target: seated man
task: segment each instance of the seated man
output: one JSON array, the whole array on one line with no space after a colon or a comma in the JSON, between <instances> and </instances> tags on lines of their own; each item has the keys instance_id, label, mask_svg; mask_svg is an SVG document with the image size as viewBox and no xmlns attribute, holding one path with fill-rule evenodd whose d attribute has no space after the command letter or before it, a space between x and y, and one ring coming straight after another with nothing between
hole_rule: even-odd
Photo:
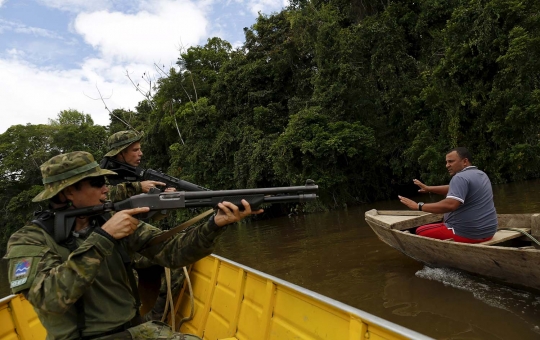
<instances>
[{"instance_id":1,"label":"seated man","mask_svg":"<svg viewBox=\"0 0 540 340\"><path fill-rule=\"evenodd\" d=\"M147 246L148 242L164 232L133 217L150 210L146 207L120 211L112 215L77 216L72 226L61 225L62 232L67 228L72 231L66 241L53 237L55 233L54 212L59 210L89 207L101 204L106 199L108 190L104 176L115 173L100 168L90 153L84 152L72 152L53 157L41 166L44 188L32 201L37 202L48 200L51 211L43 213L11 236L8 243L9 279L13 293L23 293L33 306L50 339L193 339L194 337L173 332L168 325L154 321L139 324L140 320L138 310L140 303L129 257L136 251L161 266L180 268L211 254L217 237L225 230L224 226L241 220L251 214L259 214L262 210L252 212L247 201L242 201L245 211L240 211L237 206L229 202L219 203L217 213L209 219L207 224L173 236L159 244Z\"/></svg>"},{"instance_id":2,"label":"seated man","mask_svg":"<svg viewBox=\"0 0 540 340\"><path fill-rule=\"evenodd\" d=\"M405 197L398 196L401 202L411 209L435 213L444 213L444 223L430 224L417 228L416 234L437 239L452 239L457 242L472 243L478 243L490 240L497 230L498 221L494 205L491 182L486 174L471 164L471 156L468 150L462 146L449 151L446 156L446 167L452 177L449 185L437 186L427 186L416 179L412 181L420 187L419 193L433 193L446 196L446 198L436 203L417 203Z\"/></svg>"}]
</instances>

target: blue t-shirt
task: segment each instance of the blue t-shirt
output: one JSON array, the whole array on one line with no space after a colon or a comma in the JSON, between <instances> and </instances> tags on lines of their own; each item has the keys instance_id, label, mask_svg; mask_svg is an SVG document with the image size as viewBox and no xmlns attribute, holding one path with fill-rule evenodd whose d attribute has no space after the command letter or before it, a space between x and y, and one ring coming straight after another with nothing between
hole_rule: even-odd
<instances>
[{"instance_id":1,"label":"blue t-shirt","mask_svg":"<svg viewBox=\"0 0 540 340\"><path fill-rule=\"evenodd\" d=\"M462 203L459 208L454 211L444 215L444 221L448 228L453 228L455 234L466 238L477 239L485 238L493 236L497 229L498 222L493 200L493 196L491 183L488 177L483 171L479 170L474 166L469 166L453 176L450 182L447 198L456 199Z\"/></svg>"}]
</instances>

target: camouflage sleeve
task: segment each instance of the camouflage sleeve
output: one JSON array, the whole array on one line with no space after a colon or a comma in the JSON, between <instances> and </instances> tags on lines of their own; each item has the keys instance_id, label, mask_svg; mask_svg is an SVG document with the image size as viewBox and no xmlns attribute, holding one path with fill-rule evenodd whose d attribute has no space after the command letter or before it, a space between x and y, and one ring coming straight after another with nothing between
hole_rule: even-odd
<instances>
[{"instance_id":1,"label":"camouflage sleeve","mask_svg":"<svg viewBox=\"0 0 540 340\"><path fill-rule=\"evenodd\" d=\"M145 257L137 253L135 253L131 256L132 264L133 268L138 269L143 269L155 265L152 261Z\"/></svg>"},{"instance_id":2,"label":"camouflage sleeve","mask_svg":"<svg viewBox=\"0 0 540 340\"><path fill-rule=\"evenodd\" d=\"M149 241L163 232L159 229L142 222L134 233L128 237L128 244L131 249L140 253L151 260L155 263L165 267L174 268L179 268L193 263L204 257L210 255L214 249L216 238L225 231L226 227L218 227L215 223L212 215L207 224L177 234L160 244L149 247L145 246Z\"/></svg>"},{"instance_id":3,"label":"camouflage sleeve","mask_svg":"<svg viewBox=\"0 0 540 340\"><path fill-rule=\"evenodd\" d=\"M142 191L142 187L140 182L126 182L116 185L109 185L108 199L113 202L117 202L129 198L129 197L143 193Z\"/></svg>"},{"instance_id":4,"label":"camouflage sleeve","mask_svg":"<svg viewBox=\"0 0 540 340\"><path fill-rule=\"evenodd\" d=\"M61 254L54 252L47 244L46 236L39 228L31 226L23 228L18 232L12 235L8 243L8 256L10 263L10 268L12 263L21 263L21 258L25 258L31 262L28 280L12 290L15 292L28 289L27 297L34 307L50 313L61 314L67 311L70 306L81 297L87 288L94 280L104 258L112 254L114 243L105 237L94 232L74 251L70 253L66 261L62 260ZM34 252L32 256L25 255L32 247L39 247L43 250L38 253ZM14 278L10 272L9 281L13 282ZM10 257L10 253L18 255Z\"/></svg>"}]
</instances>

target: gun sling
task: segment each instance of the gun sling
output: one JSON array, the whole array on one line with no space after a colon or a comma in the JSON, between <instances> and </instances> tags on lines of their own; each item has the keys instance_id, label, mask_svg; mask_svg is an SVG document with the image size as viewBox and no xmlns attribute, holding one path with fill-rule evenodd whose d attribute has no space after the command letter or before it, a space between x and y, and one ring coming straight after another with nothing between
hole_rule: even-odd
<instances>
[{"instance_id":1,"label":"gun sling","mask_svg":"<svg viewBox=\"0 0 540 340\"><path fill-rule=\"evenodd\" d=\"M205 217L213 213L214 212L213 208L208 210L189 220L163 233L152 239L148 242L148 246L153 246L159 244L178 233L182 231L199 221Z\"/></svg>"}]
</instances>

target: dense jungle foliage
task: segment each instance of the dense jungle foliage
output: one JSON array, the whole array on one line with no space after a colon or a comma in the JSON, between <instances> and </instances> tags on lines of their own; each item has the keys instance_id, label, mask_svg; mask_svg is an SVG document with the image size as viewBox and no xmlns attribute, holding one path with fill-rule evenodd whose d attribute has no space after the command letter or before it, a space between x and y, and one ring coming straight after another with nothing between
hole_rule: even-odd
<instances>
[{"instance_id":1,"label":"dense jungle foliage","mask_svg":"<svg viewBox=\"0 0 540 340\"><path fill-rule=\"evenodd\" d=\"M90 151L99 160L104 153L107 135L126 128L118 116L146 135L143 143L144 165L213 189L300 185L309 177L321 186L321 208L331 208L391 197L417 177L431 185L449 181L443 164L445 151L455 146L468 146L475 156L473 163L488 173L494 183L539 177L540 126L537 122L540 114L540 1L530 0L293 0L283 12L260 16L251 28L245 28L245 44L237 49L219 38L212 38L203 46L192 47L180 55L175 69L165 70L150 96L140 102L135 111L115 110L109 127L95 126L90 117L74 110L63 111L48 125L13 126L0 136L1 203L3 210L0 220L1 244L30 217L36 206L29 202L41 189L39 165L55 154L76 150Z\"/></svg>"}]
</instances>

